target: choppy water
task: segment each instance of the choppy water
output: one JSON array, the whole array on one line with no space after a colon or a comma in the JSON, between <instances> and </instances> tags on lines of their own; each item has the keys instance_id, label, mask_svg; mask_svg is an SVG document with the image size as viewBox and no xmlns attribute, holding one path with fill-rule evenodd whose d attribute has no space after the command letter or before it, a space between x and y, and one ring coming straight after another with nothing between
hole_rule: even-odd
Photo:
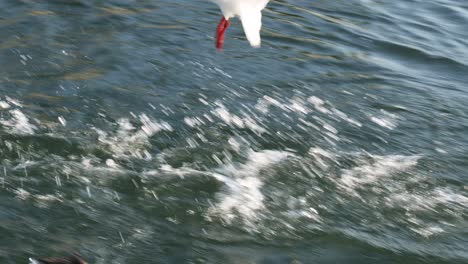
<instances>
[{"instance_id":1,"label":"choppy water","mask_svg":"<svg viewBox=\"0 0 468 264\"><path fill-rule=\"evenodd\" d=\"M408 0L385 1L361 0L332 1L286 0L271 2L264 14L263 48L249 48L238 21L233 21L222 53L214 51L213 34L220 15L217 7L207 1L163 1L7 0L0 2L0 214L0 263L26 263L29 256L58 255L77 250L93 263L468 263L468 29L468 6L465 1L445 0L430 1Z\"/></svg>"}]
</instances>

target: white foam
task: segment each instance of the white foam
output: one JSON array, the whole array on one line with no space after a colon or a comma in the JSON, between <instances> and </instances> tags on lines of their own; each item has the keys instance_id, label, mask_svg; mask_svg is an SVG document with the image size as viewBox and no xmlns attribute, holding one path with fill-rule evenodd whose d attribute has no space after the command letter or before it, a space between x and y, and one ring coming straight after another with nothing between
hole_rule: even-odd
<instances>
[{"instance_id":1,"label":"white foam","mask_svg":"<svg viewBox=\"0 0 468 264\"><path fill-rule=\"evenodd\" d=\"M325 104L325 102L321 99L315 96L312 96L307 99L309 103L311 103L317 111L321 112L325 114L329 114L331 112L324 106Z\"/></svg>"},{"instance_id":2,"label":"white foam","mask_svg":"<svg viewBox=\"0 0 468 264\"><path fill-rule=\"evenodd\" d=\"M321 222L321 218L318 211L315 208L311 207L309 203L305 197L296 197L290 196L287 200L286 206L289 208L287 211L282 214L286 215L288 218L293 219L300 219L304 218L308 219L308 221L312 220L314 222Z\"/></svg>"},{"instance_id":3,"label":"white foam","mask_svg":"<svg viewBox=\"0 0 468 264\"><path fill-rule=\"evenodd\" d=\"M146 114L142 114L138 116L143 125L141 126L141 130L147 134L148 136L152 136L158 132L162 130L171 131L173 130L171 126L166 122L162 121L158 122L149 118Z\"/></svg>"},{"instance_id":4,"label":"white foam","mask_svg":"<svg viewBox=\"0 0 468 264\"><path fill-rule=\"evenodd\" d=\"M11 107L7 102L1 101L0 102L0 109L7 109Z\"/></svg>"},{"instance_id":5,"label":"white foam","mask_svg":"<svg viewBox=\"0 0 468 264\"><path fill-rule=\"evenodd\" d=\"M14 192L16 195L16 197L22 200L24 200L28 199L31 195L30 193L22 188L19 188L14 191Z\"/></svg>"},{"instance_id":6,"label":"white foam","mask_svg":"<svg viewBox=\"0 0 468 264\"><path fill-rule=\"evenodd\" d=\"M402 227L423 237L428 238L439 234L445 232L444 226L455 226L458 220L450 220L449 223L441 221L444 218L436 219L425 217L428 214L442 215L440 214L450 214L451 219L463 219L463 215L468 211L468 196L464 191L452 186L433 186L427 183L433 180L427 177L423 174L411 174L407 177L401 177L401 172L409 170L418 163L419 156L410 156L393 155L389 156L370 156L368 160L362 161L360 165L351 169L343 170L342 177L337 180L338 186L346 191L345 194L361 198L365 198L365 204L370 207L367 209L379 212L388 208L393 209L404 209L406 218L397 220ZM391 218L387 219L382 219L382 222L389 222L393 225L395 220ZM358 190L366 189L366 196L361 196ZM371 200L367 195L371 195L380 198ZM406 186L411 182L412 188Z\"/></svg>"},{"instance_id":7,"label":"white foam","mask_svg":"<svg viewBox=\"0 0 468 264\"><path fill-rule=\"evenodd\" d=\"M398 116L396 115L383 110L381 110L381 115L377 116L371 116L370 119L373 122L377 124L382 127L393 130L393 129L397 127L397 124Z\"/></svg>"},{"instance_id":8,"label":"white foam","mask_svg":"<svg viewBox=\"0 0 468 264\"><path fill-rule=\"evenodd\" d=\"M313 155L316 154L332 159L335 155L333 153L323 149L319 147L313 147L309 149L309 153Z\"/></svg>"},{"instance_id":9,"label":"white foam","mask_svg":"<svg viewBox=\"0 0 468 264\"><path fill-rule=\"evenodd\" d=\"M108 167L113 168L119 168L120 166L112 159L107 159L105 162Z\"/></svg>"},{"instance_id":10,"label":"white foam","mask_svg":"<svg viewBox=\"0 0 468 264\"><path fill-rule=\"evenodd\" d=\"M307 106L306 108L305 101L298 97L295 97L290 100L291 105L288 107L293 111L302 114L306 114L310 112L310 110Z\"/></svg>"},{"instance_id":11,"label":"white foam","mask_svg":"<svg viewBox=\"0 0 468 264\"><path fill-rule=\"evenodd\" d=\"M309 149L308 153L315 158L316 162L323 168L326 168L330 166L326 160L326 159L336 162L335 159L335 155L332 153L319 147L314 147Z\"/></svg>"},{"instance_id":12,"label":"white foam","mask_svg":"<svg viewBox=\"0 0 468 264\"><path fill-rule=\"evenodd\" d=\"M340 111L336 109L332 109L333 113L334 114L340 118L358 127L361 127L362 125L361 123L351 118L346 114L341 111Z\"/></svg>"},{"instance_id":13,"label":"white foam","mask_svg":"<svg viewBox=\"0 0 468 264\"><path fill-rule=\"evenodd\" d=\"M219 118L225 123L229 125L238 127L239 128L247 128L255 132L260 134L266 132L266 129L259 125L257 123L253 118L245 115L242 117L233 114L229 112L229 111L222 103L218 102L216 104L218 107L213 110L213 114Z\"/></svg>"},{"instance_id":14,"label":"white foam","mask_svg":"<svg viewBox=\"0 0 468 264\"><path fill-rule=\"evenodd\" d=\"M11 98L7 96L6 97L7 102L9 102L9 103L19 107L23 107L23 105L17 100Z\"/></svg>"},{"instance_id":15,"label":"white foam","mask_svg":"<svg viewBox=\"0 0 468 264\"><path fill-rule=\"evenodd\" d=\"M384 117L377 117L373 116L369 119L375 123L382 127L389 128L387 129L392 129L396 127L396 123L389 119Z\"/></svg>"},{"instance_id":16,"label":"white foam","mask_svg":"<svg viewBox=\"0 0 468 264\"><path fill-rule=\"evenodd\" d=\"M440 226L425 226L421 227L411 227L410 230L426 238L428 238L434 235L444 232L444 228L443 230Z\"/></svg>"},{"instance_id":17,"label":"white foam","mask_svg":"<svg viewBox=\"0 0 468 264\"><path fill-rule=\"evenodd\" d=\"M459 193L452 189L447 187L445 188L439 187L441 188L437 188L433 191L433 195L432 197L437 201L444 204L448 204L457 205L466 209L464 210L468 210L468 196L463 194L464 193Z\"/></svg>"},{"instance_id":18,"label":"white foam","mask_svg":"<svg viewBox=\"0 0 468 264\"><path fill-rule=\"evenodd\" d=\"M152 158L150 153L145 148L150 145L149 138L161 131L172 131L173 129L167 122L161 121L159 122L152 119L145 114L138 115L138 118L142 125L139 130L133 126L129 119L125 118L118 119L118 129L115 133L110 133L97 129L94 130L98 133L98 138L100 142L108 146L108 147L115 157L123 157L130 156L148 160Z\"/></svg>"},{"instance_id":19,"label":"white foam","mask_svg":"<svg viewBox=\"0 0 468 264\"><path fill-rule=\"evenodd\" d=\"M408 192L402 185L400 188L394 191L394 193L390 194L387 198L386 206L393 208L403 208L408 212L418 213L419 212L430 211L434 213L440 213L441 208L445 208L445 213L450 213L454 217L459 217L460 213L468 210L468 197L462 193L458 192L452 188L448 187L438 187L432 190L421 192ZM416 225L418 230L426 229L424 223L413 216L408 219L408 221ZM418 231L412 230L418 233Z\"/></svg>"},{"instance_id":20,"label":"white foam","mask_svg":"<svg viewBox=\"0 0 468 264\"><path fill-rule=\"evenodd\" d=\"M91 159L87 158L83 158L82 162L80 163L85 167L83 168L88 168L92 167L91 163Z\"/></svg>"},{"instance_id":21,"label":"white foam","mask_svg":"<svg viewBox=\"0 0 468 264\"><path fill-rule=\"evenodd\" d=\"M227 108L223 105L219 103L218 102L218 107L213 111L216 116L217 116L227 124L231 124L241 128L245 127L244 126L242 119L238 116L230 113Z\"/></svg>"},{"instance_id":22,"label":"white foam","mask_svg":"<svg viewBox=\"0 0 468 264\"><path fill-rule=\"evenodd\" d=\"M44 195L34 195L34 197L36 200L36 205L41 208L44 208L49 207L52 202L62 202L63 200L61 196L59 195L55 195L48 194Z\"/></svg>"},{"instance_id":23,"label":"white foam","mask_svg":"<svg viewBox=\"0 0 468 264\"><path fill-rule=\"evenodd\" d=\"M223 218L225 221L230 222L238 215L246 224L252 224L257 217L258 211L264 208L264 196L261 190L263 183L262 175L259 173L264 169L273 165L283 160L293 154L283 151L266 150L258 152L250 151L247 160L244 164L231 164L223 166L218 169L219 173L214 173L213 176L224 183L227 187L225 191L217 195L218 201L215 205L213 212Z\"/></svg>"},{"instance_id":24,"label":"white foam","mask_svg":"<svg viewBox=\"0 0 468 264\"><path fill-rule=\"evenodd\" d=\"M332 126L326 123L323 125L323 128L334 134L337 134L338 132L338 130Z\"/></svg>"},{"instance_id":25,"label":"white foam","mask_svg":"<svg viewBox=\"0 0 468 264\"><path fill-rule=\"evenodd\" d=\"M184 117L184 123L193 128L200 126L205 124L205 123L201 118L195 117Z\"/></svg>"},{"instance_id":26,"label":"white foam","mask_svg":"<svg viewBox=\"0 0 468 264\"><path fill-rule=\"evenodd\" d=\"M228 142L230 146L231 146L233 150L237 152L239 151L241 147L241 143L233 137L232 137L230 138L229 138Z\"/></svg>"},{"instance_id":27,"label":"white foam","mask_svg":"<svg viewBox=\"0 0 468 264\"><path fill-rule=\"evenodd\" d=\"M6 127L7 127L10 133L19 134L34 134L34 132L37 128L37 127L29 122L29 118L22 112L18 109L14 109L14 110L9 111L11 118L7 120L3 119L0 119L0 124L1 124Z\"/></svg>"},{"instance_id":28,"label":"white foam","mask_svg":"<svg viewBox=\"0 0 468 264\"><path fill-rule=\"evenodd\" d=\"M421 157L416 156L390 155L388 156L373 156L371 161L357 167L351 169L343 170L340 180L340 186L352 191L362 185L372 183L378 181L383 177L388 176L395 172L399 172L404 171L416 165L418 160Z\"/></svg>"},{"instance_id":29,"label":"white foam","mask_svg":"<svg viewBox=\"0 0 468 264\"><path fill-rule=\"evenodd\" d=\"M276 99L273 98L269 96L265 96L258 100L258 101L255 107L257 110L264 114L268 113L269 111L269 107L272 106L272 105L284 110L288 110L283 106L283 104Z\"/></svg>"},{"instance_id":30,"label":"white foam","mask_svg":"<svg viewBox=\"0 0 468 264\"><path fill-rule=\"evenodd\" d=\"M175 168L168 164L163 164L160 168L160 169L155 170L151 170L144 172L143 176L159 176L162 174L160 173L166 174L170 174L175 175L181 178L182 179L184 179L186 175L195 174L206 174L211 175L211 173L203 172L205 171L200 171L193 169L184 167L176 168Z\"/></svg>"}]
</instances>

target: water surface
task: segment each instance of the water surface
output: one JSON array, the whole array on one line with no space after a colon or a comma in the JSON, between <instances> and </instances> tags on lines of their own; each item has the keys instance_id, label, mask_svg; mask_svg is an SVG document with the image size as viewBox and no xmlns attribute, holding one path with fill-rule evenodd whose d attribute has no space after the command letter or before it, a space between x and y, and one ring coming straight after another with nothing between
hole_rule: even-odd
<instances>
[{"instance_id":1,"label":"water surface","mask_svg":"<svg viewBox=\"0 0 468 264\"><path fill-rule=\"evenodd\" d=\"M6 1L0 3L0 235L0 263L26 263L29 256L58 255L77 250L92 263L462 263L468 262L468 96L468 30L468 6L462 1L443 0L431 1L407 0L386 1L358 0L336 1L284 0L271 2L264 13L262 49L250 49L237 19L228 30L224 52L215 51L213 35L221 14L210 1L82 1Z\"/></svg>"}]
</instances>

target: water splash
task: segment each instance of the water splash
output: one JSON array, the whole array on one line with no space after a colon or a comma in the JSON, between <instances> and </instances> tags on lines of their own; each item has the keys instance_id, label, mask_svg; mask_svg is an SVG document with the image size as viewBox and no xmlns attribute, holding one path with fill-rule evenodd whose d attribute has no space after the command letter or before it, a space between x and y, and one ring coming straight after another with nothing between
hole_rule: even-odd
<instances>
[{"instance_id":1,"label":"water splash","mask_svg":"<svg viewBox=\"0 0 468 264\"><path fill-rule=\"evenodd\" d=\"M230 164L220 167L214 177L226 184L226 190L217 195L219 201L215 205L211 212L219 216L229 223L237 217L239 217L248 225L252 225L258 218L260 210L264 209L264 196L261 191L265 178L268 174L261 174L262 171L282 161L293 154L285 151L264 150L259 152L250 151L246 162L242 164Z\"/></svg>"},{"instance_id":2,"label":"water splash","mask_svg":"<svg viewBox=\"0 0 468 264\"><path fill-rule=\"evenodd\" d=\"M37 129L37 127L31 123L29 119L21 110L17 109L14 109L10 111L9 110L10 118L6 119L2 118L1 120L0 118L0 124L4 126L7 130L9 133L18 134L34 134Z\"/></svg>"},{"instance_id":3,"label":"water splash","mask_svg":"<svg viewBox=\"0 0 468 264\"><path fill-rule=\"evenodd\" d=\"M108 132L95 128L95 130L98 134L99 138L99 142L108 148L114 157L118 158L129 157L127 156L150 160L152 157L147 148L151 146L149 142L149 138L162 131L171 131L174 129L167 122L161 121L159 122L150 118L145 113L138 116L138 120L141 125L138 130L127 118L120 118L117 123L118 127L117 131L113 132Z\"/></svg>"}]
</instances>

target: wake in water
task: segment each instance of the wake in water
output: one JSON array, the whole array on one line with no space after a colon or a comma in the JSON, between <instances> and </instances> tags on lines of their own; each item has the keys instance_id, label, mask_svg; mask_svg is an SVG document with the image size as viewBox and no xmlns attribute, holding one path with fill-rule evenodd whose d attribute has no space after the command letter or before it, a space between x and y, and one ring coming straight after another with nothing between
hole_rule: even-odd
<instances>
[{"instance_id":1,"label":"wake in water","mask_svg":"<svg viewBox=\"0 0 468 264\"><path fill-rule=\"evenodd\" d=\"M49 208L63 204L99 208L110 203L122 204L130 196L138 196L151 206L157 202L159 208L178 208L189 215L199 215L207 225L219 224L269 238L290 238L298 239L322 232L336 232L378 247L417 254L468 257L457 241L464 231L460 227L468 210L468 197L466 192L449 183L440 184L418 165L426 159L425 155L375 155L361 151L348 152L340 147L341 143L351 141L336 128L344 122L351 128L362 129L364 121L351 116L314 95L306 97L296 95L291 98L260 97L251 107L246 107L239 113L233 113L223 102L213 102L208 111L197 116L185 116L179 125L158 120L145 113L119 119L106 131L91 125L86 133L95 136L93 147L83 146L83 156L61 156L53 155L38 157L29 152L21 145L9 140L1 141L4 147L20 154L20 159L3 161L4 175L3 184L16 198L28 202L39 208ZM26 116L23 104L16 100L8 98L0 103L6 114L0 119L4 133L35 136L45 130L40 121ZM181 125L193 130L184 143L155 152L154 145L168 133L176 133ZM388 130L396 129L400 117L381 110L380 114L363 114L368 121ZM212 126L219 124L230 127L237 135L217 139L214 150L200 156L204 162L190 157L196 157L212 144ZM268 137L277 138L278 142L302 142L305 148L276 150L261 149L259 142ZM272 113L285 115L295 123L283 123L268 119ZM169 216L165 219L177 225L182 225L188 216ZM202 196L196 190L213 181L218 182ZM309 133L318 134L315 142L303 141ZM429 246L416 241L422 239L438 238ZM31 187L38 184L49 186L45 193ZM67 195L70 190L79 197L71 200ZM186 185L192 186L190 193L178 193L177 189L187 192ZM50 190L50 184L55 185L56 192ZM211 236L209 228L205 228L206 235ZM117 183L123 180L127 183L121 185ZM451 245L442 247L445 242ZM449 234L461 234L454 237Z\"/></svg>"}]
</instances>

